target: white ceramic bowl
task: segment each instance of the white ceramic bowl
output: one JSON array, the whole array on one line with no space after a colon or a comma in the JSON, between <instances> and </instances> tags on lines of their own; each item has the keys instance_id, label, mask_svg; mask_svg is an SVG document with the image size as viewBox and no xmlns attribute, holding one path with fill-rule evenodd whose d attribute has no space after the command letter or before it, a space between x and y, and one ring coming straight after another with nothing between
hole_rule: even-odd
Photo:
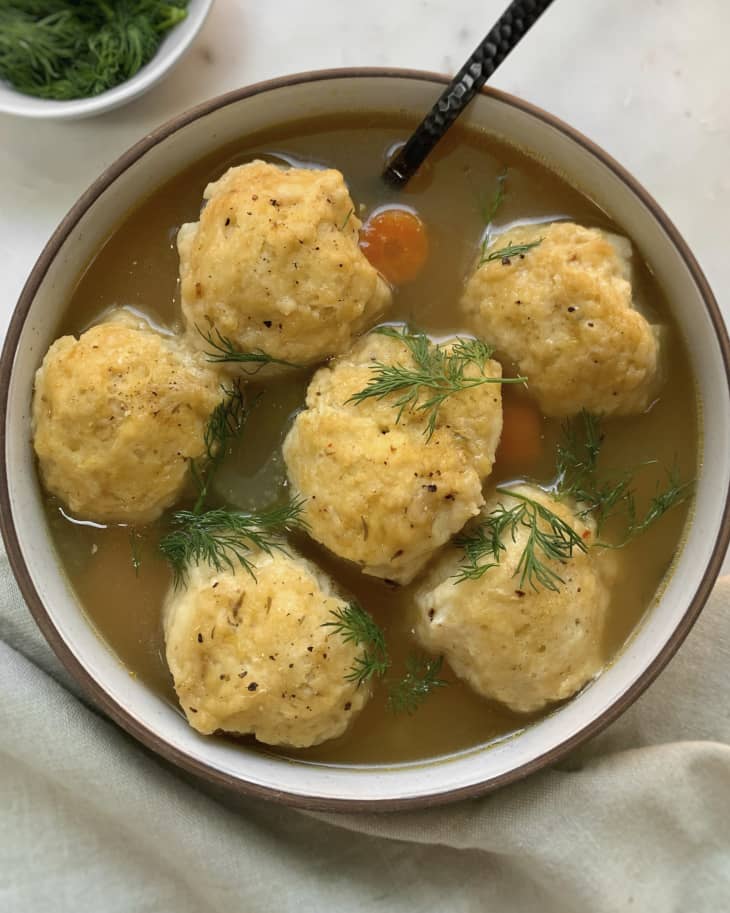
<instances>
[{"instance_id":1,"label":"white ceramic bowl","mask_svg":"<svg viewBox=\"0 0 730 913\"><path fill-rule=\"evenodd\" d=\"M215 99L171 121L128 151L89 188L58 228L32 272L14 314L0 364L0 429L3 459L0 476L0 518L12 566L32 613L61 660L112 718L160 755L191 771L244 792L311 808L402 808L471 796L510 782L552 762L612 721L646 688L676 650L699 613L717 575L730 535L728 442L730 438L729 343L716 302L689 249L656 203L615 161L571 128L519 99L489 90L477 97L465 116L469 122L532 152L590 196L625 229L655 272L687 342L702 406L703 442L695 512L666 588L616 662L579 695L545 719L500 743L428 762L378 767L338 767L287 760L195 733L175 709L130 675L88 624L59 563L48 534L30 441L30 406L34 372L52 340L77 275L129 209L169 177L212 150L248 133L302 117L360 110L425 112L442 89L444 77L406 71L361 70L314 73L262 84Z\"/></svg>"},{"instance_id":2,"label":"white ceramic bowl","mask_svg":"<svg viewBox=\"0 0 730 913\"><path fill-rule=\"evenodd\" d=\"M187 17L167 33L153 58L130 79L121 84L94 97L62 101L43 99L18 92L6 83L0 81L0 112L41 119L80 119L121 106L139 96L164 77L184 54L203 25L214 0L190 0Z\"/></svg>"}]
</instances>

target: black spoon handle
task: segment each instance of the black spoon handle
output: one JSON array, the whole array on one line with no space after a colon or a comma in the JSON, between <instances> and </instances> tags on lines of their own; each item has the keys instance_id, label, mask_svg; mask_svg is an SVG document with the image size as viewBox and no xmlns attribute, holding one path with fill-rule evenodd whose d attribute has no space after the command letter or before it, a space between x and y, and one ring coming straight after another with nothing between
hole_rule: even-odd
<instances>
[{"instance_id":1,"label":"black spoon handle","mask_svg":"<svg viewBox=\"0 0 730 913\"><path fill-rule=\"evenodd\" d=\"M434 106L406 143L385 169L382 177L390 184L399 187L404 186L436 144L446 132L476 93L554 0L513 0L494 26L442 94Z\"/></svg>"}]
</instances>

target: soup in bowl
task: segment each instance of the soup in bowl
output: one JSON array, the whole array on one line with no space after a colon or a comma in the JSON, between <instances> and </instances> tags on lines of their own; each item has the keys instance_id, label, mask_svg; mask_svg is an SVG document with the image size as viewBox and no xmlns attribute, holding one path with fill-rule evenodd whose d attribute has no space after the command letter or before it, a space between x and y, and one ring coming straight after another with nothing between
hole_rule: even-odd
<instances>
[{"instance_id":1,"label":"soup in bowl","mask_svg":"<svg viewBox=\"0 0 730 913\"><path fill-rule=\"evenodd\" d=\"M727 537L727 341L713 297L687 248L656 204L609 158L573 131L523 102L492 92L482 94L403 192L383 185L379 173L439 88L436 76L362 71L293 78L225 96L181 117L137 145L93 185L52 238L21 297L2 360L6 378L4 530L13 566L33 612L55 649L115 720L167 758L221 783L309 807L399 807L476 794L548 764L615 717L656 675L691 626L718 571Z\"/></svg>"}]
</instances>

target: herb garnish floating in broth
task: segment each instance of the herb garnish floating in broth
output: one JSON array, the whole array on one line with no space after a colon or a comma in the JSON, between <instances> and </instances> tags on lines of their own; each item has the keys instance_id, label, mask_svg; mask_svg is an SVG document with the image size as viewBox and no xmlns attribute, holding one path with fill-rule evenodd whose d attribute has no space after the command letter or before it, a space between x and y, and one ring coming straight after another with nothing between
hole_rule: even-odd
<instances>
[{"instance_id":1,"label":"herb garnish floating in broth","mask_svg":"<svg viewBox=\"0 0 730 913\"><path fill-rule=\"evenodd\" d=\"M455 126L421 176L396 196L377 179L377 158L412 128L404 119L372 113L301 122L229 145L169 180L119 226L80 279L39 383L33 407L41 478L49 481L48 518L59 554L89 618L131 671L180 708L196 731L254 739L290 756L324 763L390 763L441 756L517 732L583 688L614 658L650 604L681 544L697 463L697 414L687 352L659 287L621 227L544 166L492 139ZM117 330L107 315L121 301L134 302L133 326ZM473 185L494 188L490 199L475 207ZM148 312L154 326L139 327L139 312ZM79 429L98 428L90 440Z\"/></svg>"},{"instance_id":2,"label":"herb garnish floating in broth","mask_svg":"<svg viewBox=\"0 0 730 913\"><path fill-rule=\"evenodd\" d=\"M404 677L389 687L386 707L390 712L414 714L435 689L444 687L448 684L446 680L439 678L443 664L443 655L435 658L420 654L413 653L409 655L406 661L406 671Z\"/></svg>"},{"instance_id":3,"label":"herb garnish floating in broth","mask_svg":"<svg viewBox=\"0 0 730 913\"><path fill-rule=\"evenodd\" d=\"M485 230L484 239L482 243L482 251L484 251L489 242L493 229L493 223L503 204L506 196L506 183L508 175L508 168L504 167L497 176L495 188L493 195L489 204L483 207L482 214L485 224Z\"/></svg>"},{"instance_id":4,"label":"herb garnish floating in broth","mask_svg":"<svg viewBox=\"0 0 730 913\"><path fill-rule=\"evenodd\" d=\"M208 496L211 485L232 441L241 435L251 410L246 405L243 388L239 381L234 381L230 388L221 386L224 398L211 414L204 432L205 454L200 461L190 460L190 468L193 479L198 490L198 495L192 511L196 514L201 513Z\"/></svg>"},{"instance_id":5,"label":"herb garnish floating in broth","mask_svg":"<svg viewBox=\"0 0 730 913\"><path fill-rule=\"evenodd\" d=\"M634 475L644 467L599 480L598 462L604 437L599 418L584 412L578 419L563 424L563 439L557 446L557 482L553 493L556 500L566 498L576 505L576 515L582 520L591 520L598 535L612 517L620 541L613 543L597 540L592 546L598 548L622 548L647 530L669 510L685 501L690 496L693 481L680 482L675 469L667 471L667 481L664 487L658 483L643 516L639 515L634 489ZM509 509L501 503L465 534L456 538L455 544L464 550L464 562L459 569L457 580L478 579L501 562L507 538L515 542L517 529L524 526L528 534L515 571L521 588L527 584L535 590L540 586L557 592L564 581L557 570L544 560L566 564L576 550L586 552L586 543L573 528L547 506L513 489L498 486L495 491L518 501Z\"/></svg>"},{"instance_id":6,"label":"herb garnish floating in broth","mask_svg":"<svg viewBox=\"0 0 730 913\"><path fill-rule=\"evenodd\" d=\"M351 668L346 675L347 679L359 685L364 684L374 677L383 678L390 665L385 639L382 629L375 623L371 615L355 602L350 602L345 607L331 611L334 619L324 623L322 627L330 627L339 635L345 643L352 643L363 648L356 658Z\"/></svg>"},{"instance_id":7,"label":"herb garnish floating in broth","mask_svg":"<svg viewBox=\"0 0 730 913\"><path fill-rule=\"evenodd\" d=\"M526 243L509 245L497 250L489 250L493 235L493 222L502 207L506 197L506 185L508 174L508 170L505 166L497 177L495 190L491 202L488 207L484 207L483 216L486 224L480 250L480 256L478 262L478 267L495 260L504 261L504 265L509 265L510 258L518 256L524 259L524 255L542 242L542 238Z\"/></svg>"},{"instance_id":8,"label":"herb garnish floating in broth","mask_svg":"<svg viewBox=\"0 0 730 913\"><path fill-rule=\"evenodd\" d=\"M556 491L559 497L571 497L579 504L579 517L593 517L599 534L610 519L614 518L614 527L618 532L619 541L615 543L599 542L603 547L622 548L643 533L669 510L687 500L690 496L694 484L693 480L682 482L675 467L664 469L667 481L663 484L657 479L654 492L642 517L636 505L635 477L655 461L649 461L619 473L614 471L599 477L598 463L605 436L599 418L583 412L579 418L563 424L563 439L558 446L557 462L558 478Z\"/></svg>"},{"instance_id":9,"label":"herb garnish floating in broth","mask_svg":"<svg viewBox=\"0 0 730 913\"><path fill-rule=\"evenodd\" d=\"M219 508L205 511L204 507L217 471L225 458L231 442L242 433L249 414L241 385L237 380L230 388L222 387L225 398L212 413L204 433L205 455L200 463L190 460L191 473L198 490L198 495L192 510L175 511L169 521L173 529L160 540L159 549L172 567L175 587L184 586L189 566L205 562L219 572L235 569L234 561L255 578L255 567L250 558L252 552L259 551L269 555L276 549L286 553L284 534L303 527L301 519L301 503L296 500L255 514Z\"/></svg>"},{"instance_id":10,"label":"herb garnish floating in broth","mask_svg":"<svg viewBox=\"0 0 730 913\"><path fill-rule=\"evenodd\" d=\"M360 686L376 678L383 679L391 667L384 633L369 614L356 603L351 602L346 607L332 611L334 620L325 622L323 626L333 628L342 638L344 643L352 643L363 648L357 656L345 678ZM446 686L448 682L438 677L443 664L443 657L433 658L412 652L406 659L406 670L402 678L387 683L386 709L393 713L414 713L434 689Z\"/></svg>"}]
</instances>

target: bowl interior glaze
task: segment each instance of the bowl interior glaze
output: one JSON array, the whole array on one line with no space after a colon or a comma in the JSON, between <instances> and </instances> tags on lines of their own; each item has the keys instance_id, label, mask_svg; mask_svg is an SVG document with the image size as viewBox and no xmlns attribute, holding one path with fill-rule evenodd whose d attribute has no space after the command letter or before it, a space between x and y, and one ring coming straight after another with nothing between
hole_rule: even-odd
<instances>
[{"instance_id":1,"label":"bowl interior glaze","mask_svg":"<svg viewBox=\"0 0 730 913\"><path fill-rule=\"evenodd\" d=\"M553 762L620 714L656 676L686 635L708 595L721 564L730 528L728 516L730 413L728 338L713 296L692 255L665 215L643 189L600 149L559 121L515 98L491 91L478 95L465 117L468 122L532 153L598 203L627 231L658 278L686 341L697 383L703 439L695 510L680 554L663 592L617 660L589 687L553 714L519 734L491 745L431 761L386 767L335 767L290 760L198 735L172 707L131 676L90 627L63 572L48 535L30 440L30 406L34 372L51 341L77 276L129 209L171 176L210 151L244 135L293 119L358 110L424 112L440 91L444 78L425 73L361 70L307 74L260 85L218 98L173 120L127 152L88 189L53 236L28 280L13 318L0 365L2 450L4 458L0 478L0 507L3 531L14 571L35 618L64 663L112 718L159 754L196 773L251 794L266 796L304 807L364 809L413 807L479 794Z\"/></svg>"}]
</instances>

